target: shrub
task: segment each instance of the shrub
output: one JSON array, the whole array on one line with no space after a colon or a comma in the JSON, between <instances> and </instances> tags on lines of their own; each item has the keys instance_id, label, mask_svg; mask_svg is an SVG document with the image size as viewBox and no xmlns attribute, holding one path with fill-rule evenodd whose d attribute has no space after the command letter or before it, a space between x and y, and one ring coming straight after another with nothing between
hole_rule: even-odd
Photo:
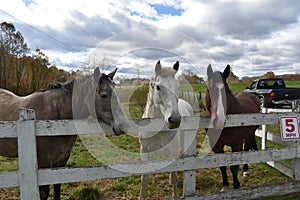
<instances>
[{"instance_id":1,"label":"shrub","mask_svg":"<svg viewBox=\"0 0 300 200\"><path fill-rule=\"evenodd\" d=\"M70 200L99 200L103 199L103 194L98 189L93 187L94 186L83 186L85 187L80 187L75 189L72 193L69 199Z\"/></svg>"},{"instance_id":2,"label":"shrub","mask_svg":"<svg viewBox=\"0 0 300 200\"><path fill-rule=\"evenodd\" d=\"M147 102L147 95L149 90L149 86L148 84L144 84L136 89L133 93L130 99L129 110L132 116L131 117L137 118L141 118L142 116L142 114Z\"/></svg>"}]
</instances>

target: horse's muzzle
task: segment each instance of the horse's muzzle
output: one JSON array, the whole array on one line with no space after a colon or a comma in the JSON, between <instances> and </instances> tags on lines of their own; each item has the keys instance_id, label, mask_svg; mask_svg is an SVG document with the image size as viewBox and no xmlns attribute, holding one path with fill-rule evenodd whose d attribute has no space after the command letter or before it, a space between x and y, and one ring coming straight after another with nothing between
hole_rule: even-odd
<instances>
[{"instance_id":1,"label":"horse's muzzle","mask_svg":"<svg viewBox=\"0 0 300 200\"><path fill-rule=\"evenodd\" d=\"M116 136L121 135L127 133L129 129L129 123L123 123L121 124L114 124L112 128L113 131L115 135L118 135Z\"/></svg>"},{"instance_id":2,"label":"horse's muzzle","mask_svg":"<svg viewBox=\"0 0 300 200\"><path fill-rule=\"evenodd\" d=\"M213 126L213 128L218 129L223 129L225 127L226 119L222 119L220 120L219 118L215 118L212 122Z\"/></svg>"},{"instance_id":3,"label":"horse's muzzle","mask_svg":"<svg viewBox=\"0 0 300 200\"><path fill-rule=\"evenodd\" d=\"M181 117L180 115L178 116L172 116L168 117L168 128L171 129L178 128L180 125L181 121Z\"/></svg>"}]
</instances>

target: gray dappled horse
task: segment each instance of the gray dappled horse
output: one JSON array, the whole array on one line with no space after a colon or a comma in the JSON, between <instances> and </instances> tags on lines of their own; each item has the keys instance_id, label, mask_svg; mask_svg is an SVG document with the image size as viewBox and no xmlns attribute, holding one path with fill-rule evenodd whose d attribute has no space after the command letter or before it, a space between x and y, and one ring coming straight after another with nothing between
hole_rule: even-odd
<instances>
[{"instance_id":1,"label":"gray dappled horse","mask_svg":"<svg viewBox=\"0 0 300 200\"><path fill-rule=\"evenodd\" d=\"M13 121L18 120L18 109L23 108L33 109L36 115L36 119L42 120L77 119L84 119L92 115L99 120L111 126L115 134L118 135L125 133L129 127L129 122L122 109L112 81L117 69L109 74L100 73L99 68L97 68L92 75L74 79L66 83L53 85L44 91L34 93L30 95L22 97L17 96L11 92L0 88L0 121ZM69 157L77 136L63 136L37 137L37 145L38 167L42 168L61 167L65 166ZM18 156L17 138L0 138L0 156L13 158ZM45 186L40 186L40 195L41 199L46 200L49 195L49 185ZM54 186L54 200L60 200L60 183Z\"/></svg>"},{"instance_id":2,"label":"gray dappled horse","mask_svg":"<svg viewBox=\"0 0 300 200\"><path fill-rule=\"evenodd\" d=\"M214 153L224 153L224 146L226 145L231 147L233 152L236 152L244 150L257 150L255 138L255 130L259 127L256 125L252 126L230 127L224 128L227 114L260 113L260 106L258 97L254 94L242 92L235 96L230 90L226 80L230 74L230 67L228 64L223 72L212 70L211 65L209 65L207 69L207 76L206 107L211 117L211 123L212 127L206 130L209 138L211 147ZM240 186L237 175L239 169L238 165L229 166L233 176L233 183L234 189L238 189ZM221 191L226 190L229 185L226 170L226 166L220 167L223 180L223 187ZM246 170L247 165L245 165L243 170Z\"/></svg>"},{"instance_id":3,"label":"gray dappled horse","mask_svg":"<svg viewBox=\"0 0 300 200\"><path fill-rule=\"evenodd\" d=\"M155 73L149 84L149 91L146 106L142 118L163 118L167 126L171 129L178 128L180 125L182 116L193 116L193 109L189 103L179 98L179 84L175 77L179 67L179 63L178 61L171 67L162 67L159 60L155 67ZM139 134L141 148L140 146L141 160L146 161L152 160L155 155L162 155L167 158L179 158L183 153L182 137L179 128L178 130L163 132L163 131L155 133L151 132L143 132ZM173 190L172 197L177 198L178 196L177 188L178 176L178 172L171 172L170 182L171 182ZM148 175L142 175L140 196L139 199L146 199L146 189L148 182Z\"/></svg>"}]
</instances>

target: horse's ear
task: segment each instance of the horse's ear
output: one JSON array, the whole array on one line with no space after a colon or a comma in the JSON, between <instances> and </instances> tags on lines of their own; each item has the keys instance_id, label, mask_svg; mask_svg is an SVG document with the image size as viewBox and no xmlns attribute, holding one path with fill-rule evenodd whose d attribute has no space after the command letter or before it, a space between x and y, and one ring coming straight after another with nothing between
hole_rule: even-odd
<instances>
[{"instance_id":1,"label":"horse's ear","mask_svg":"<svg viewBox=\"0 0 300 200\"><path fill-rule=\"evenodd\" d=\"M156 74L160 74L161 73L161 69L162 67L160 63L160 59L156 64L155 68L155 72Z\"/></svg>"},{"instance_id":2,"label":"horse's ear","mask_svg":"<svg viewBox=\"0 0 300 200\"><path fill-rule=\"evenodd\" d=\"M179 67L179 61L175 61L177 62L173 65L173 69L177 71L178 71Z\"/></svg>"},{"instance_id":3,"label":"horse's ear","mask_svg":"<svg viewBox=\"0 0 300 200\"><path fill-rule=\"evenodd\" d=\"M109 76L112 81L114 77L116 72L118 69L117 67L115 70L108 74L108 78Z\"/></svg>"},{"instance_id":4,"label":"horse's ear","mask_svg":"<svg viewBox=\"0 0 300 200\"><path fill-rule=\"evenodd\" d=\"M227 79L229 77L230 73L230 65L228 64L224 70L223 73L225 79Z\"/></svg>"},{"instance_id":5,"label":"horse's ear","mask_svg":"<svg viewBox=\"0 0 300 200\"><path fill-rule=\"evenodd\" d=\"M100 74L100 71L98 66L94 71L93 76L94 80L98 80L100 76L101 72Z\"/></svg>"},{"instance_id":6,"label":"horse's ear","mask_svg":"<svg viewBox=\"0 0 300 200\"><path fill-rule=\"evenodd\" d=\"M207 75L209 79L213 74L213 70L211 66L211 64L209 64L207 68Z\"/></svg>"}]
</instances>

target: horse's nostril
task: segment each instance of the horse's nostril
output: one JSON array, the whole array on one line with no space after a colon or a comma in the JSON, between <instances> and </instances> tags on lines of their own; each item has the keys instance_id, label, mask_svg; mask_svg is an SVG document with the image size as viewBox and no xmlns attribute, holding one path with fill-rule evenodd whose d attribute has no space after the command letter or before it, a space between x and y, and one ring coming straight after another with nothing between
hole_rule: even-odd
<instances>
[{"instance_id":1,"label":"horse's nostril","mask_svg":"<svg viewBox=\"0 0 300 200\"><path fill-rule=\"evenodd\" d=\"M218 121L217 122L217 118L216 117L213 121L214 128L216 126Z\"/></svg>"},{"instance_id":2,"label":"horse's nostril","mask_svg":"<svg viewBox=\"0 0 300 200\"><path fill-rule=\"evenodd\" d=\"M217 118L216 118L212 121L213 123L213 128L222 129L224 128L225 122L227 120L222 120L221 118L221 120Z\"/></svg>"},{"instance_id":3,"label":"horse's nostril","mask_svg":"<svg viewBox=\"0 0 300 200\"><path fill-rule=\"evenodd\" d=\"M176 117L172 116L174 117L168 117L168 124L169 128L178 128L180 124L181 120L181 117L177 116L179 117L175 116Z\"/></svg>"},{"instance_id":4,"label":"horse's nostril","mask_svg":"<svg viewBox=\"0 0 300 200\"><path fill-rule=\"evenodd\" d=\"M172 123L172 117L169 117L168 120L169 123Z\"/></svg>"},{"instance_id":5,"label":"horse's nostril","mask_svg":"<svg viewBox=\"0 0 300 200\"><path fill-rule=\"evenodd\" d=\"M178 117L169 117L168 120L169 123L176 123L180 122L180 118Z\"/></svg>"}]
</instances>

